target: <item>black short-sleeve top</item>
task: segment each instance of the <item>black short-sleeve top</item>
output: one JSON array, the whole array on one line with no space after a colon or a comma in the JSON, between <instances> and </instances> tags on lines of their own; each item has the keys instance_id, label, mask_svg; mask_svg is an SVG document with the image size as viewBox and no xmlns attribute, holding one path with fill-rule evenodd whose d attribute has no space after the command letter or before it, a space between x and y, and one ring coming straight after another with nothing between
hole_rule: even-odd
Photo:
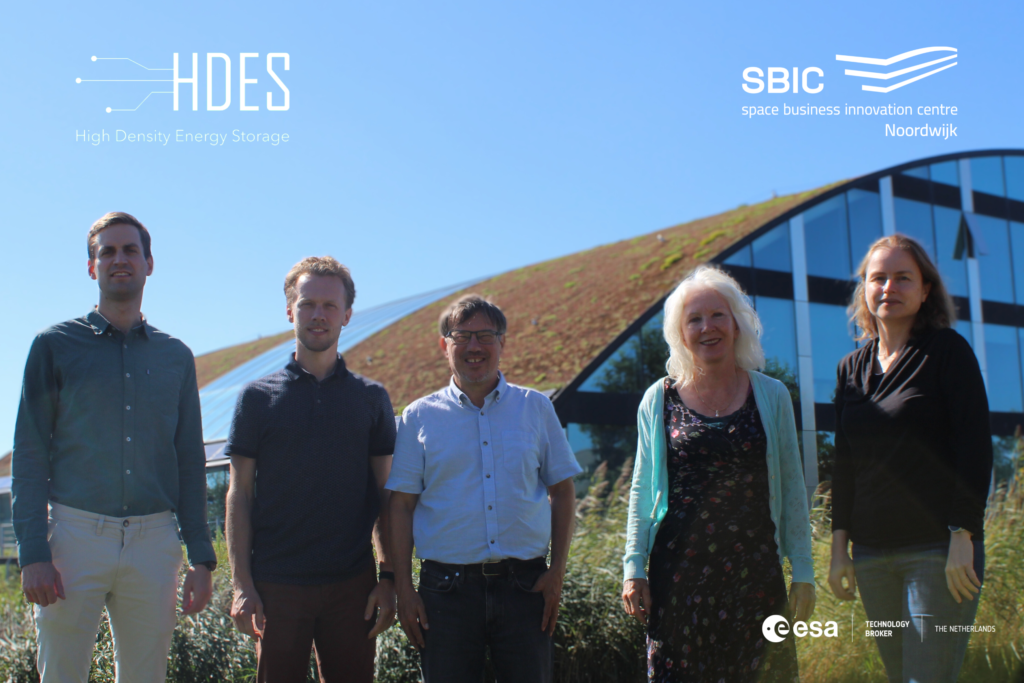
<instances>
[{"instance_id":1,"label":"black short-sleeve top","mask_svg":"<svg viewBox=\"0 0 1024 683\"><path fill-rule=\"evenodd\" d=\"M896 547L948 540L950 526L968 529L976 540L982 537L984 512L992 470L992 443L986 390L977 360L968 342L953 329L931 331L911 338L902 352L883 375L877 363L877 340L846 356L839 365L835 400L836 418L836 459L833 477L833 530L846 529L854 542L875 547Z\"/></svg>"}]
</instances>

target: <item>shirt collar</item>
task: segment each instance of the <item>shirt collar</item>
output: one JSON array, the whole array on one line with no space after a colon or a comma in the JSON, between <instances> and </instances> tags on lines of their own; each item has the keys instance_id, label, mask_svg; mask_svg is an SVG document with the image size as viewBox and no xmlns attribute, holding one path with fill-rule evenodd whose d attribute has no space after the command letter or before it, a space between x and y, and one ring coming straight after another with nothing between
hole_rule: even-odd
<instances>
[{"instance_id":1,"label":"shirt collar","mask_svg":"<svg viewBox=\"0 0 1024 683\"><path fill-rule=\"evenodd\" d=\"M452 375L448 388L449 395L453 400L461 405L471 404L469 397L457 385ZM487 400L492 398L496 402L500 401L502 396L507 392L508 384L503 374L499 369L499 380L496 387L485 399L485 405Z\"/></svg>"},{"instance_id":2,"label":"shirt collar","mask_svg":"<svg viewBox=\"0 0 1024 683\"><path fill-rule=\"evenodd\" d=\"M91 327L96 335L101 335L111 330L111 328L116 329L111 322L106 319L98 310L98 307L94 307L85 317ZM141 314L142 322L132 329L148 337L154 329L147 321L144 314Z\"/></svg>"},{"instance_id":3,"label":"shirt collar","mask_svg":"<svg viewBox=\"0 0 1024 683\"><path fill-rule=\"evenodd\" d=\"M315 381L313 375L304 369L295 358L294 352L285 367L285 371L290 380L296 380L308 377ZM332 377L343 377L348 371L344 360L340 352L337 357L337 362L334 372L326 377L325 381Z\"/></svg>"}]
</instances>

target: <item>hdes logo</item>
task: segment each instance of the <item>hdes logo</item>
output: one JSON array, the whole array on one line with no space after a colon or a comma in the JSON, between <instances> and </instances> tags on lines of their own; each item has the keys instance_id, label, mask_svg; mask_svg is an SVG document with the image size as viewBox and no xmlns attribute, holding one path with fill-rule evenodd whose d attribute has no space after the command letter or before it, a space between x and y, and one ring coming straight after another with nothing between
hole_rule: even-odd
<instances>
[{"instance_id":1,"label":"hdes logo","mask_svg":"<svg viewBox=\"0 0 1024 683\"><path fill-rule=\"evenodd\" d=\"M192 53L191 69L179 62L179 53L173 53L173 68L148 67L128 57L91 57L92 62L120 61L130 63L149 73L139 73L140 78L77 78L75 83L167 83L172 89L151 91L133 108L106 107L106 113L136 111L154 95L173 94L173 110L178 111L182 86L188 86L191 90L192 111L198 111L201 79L199 64L199 53ZM225 111L231 107L233 100L233 65L231 56L225 53L206 53L205 87L207 111ZM279 71L290 71L290 53L277 52L266 54L265 62L267 78L262 79L265 83L271 81L277 85L266 91L266 110L271 111L286 111L290 109L290 90L282 80ZM238 70L237 89L238 111L259 111L260 105L253 102L254 91L259 87L260 78L253 78L255 64L246 64L260 59L260 53L239 53L237 60ZM214 77L222 74L224 79L224 94L214 93ZM151 72L172 72L172 78L154 78L157 74Z\"/></svg>"},{"instance_id":2,"label":"hdes logo","mask_svg":"<svg viewBox=\"0 0 1024 683\"><path fill-rule=\"evenodd\" d=\"M838 637L838 624L833 621L825 622L823 630L822 623L817 621L809 622L795 621L791 632L798 637L804 637L808 635L815 638L823 636L828 637ZM762 626L763 636L772 643L781 643L791 631L788 620L782 615L772 615L765 619Z\"/></svg>"}]
</instances>

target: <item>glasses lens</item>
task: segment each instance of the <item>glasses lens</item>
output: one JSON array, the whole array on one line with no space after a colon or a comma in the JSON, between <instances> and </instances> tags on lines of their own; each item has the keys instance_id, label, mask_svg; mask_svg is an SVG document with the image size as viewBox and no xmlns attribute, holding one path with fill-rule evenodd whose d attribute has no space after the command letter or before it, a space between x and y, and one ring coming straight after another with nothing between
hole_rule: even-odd
<instances>
[{"instance_id":1,"label":"glasses lens","mask_svg":"<svg viewBox=\"0 0 1024 683\"><path fill-rule=\"evenodd\" d=\"M479 343L484 345L491 344L494 342L496 335L490 332L478 332L476 335Z\"/></svg>"},{"instance_id":2,"label":"glasses lens","mask_svg":"<svg viewBox=\"0 0 1024 683\"><path fill-rule=\"evenodd\" d=\"M450 335L456 345L466 344L470 341L471 337L471 333L461 332L455 332Z\"/></svg>"}]
</instances>

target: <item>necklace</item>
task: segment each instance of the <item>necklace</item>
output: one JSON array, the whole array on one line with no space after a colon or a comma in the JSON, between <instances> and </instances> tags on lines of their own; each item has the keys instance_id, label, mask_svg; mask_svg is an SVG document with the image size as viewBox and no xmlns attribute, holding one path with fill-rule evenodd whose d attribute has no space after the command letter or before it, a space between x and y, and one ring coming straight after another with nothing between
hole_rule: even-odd
<instances>
[{"instance_id":1,"label":"necklace","mask_svg":"<svg viewBox=\"0 0 1024 683\"><path fill-rule=\"evenodd\" d=\"M706 401L704 399L700 391L698 384L695 379L694 385L698 398L703 405L710 410L714 410L716 418L720 416L720 410L712 406ZM734 375L735 380L733 389L729 396L729 403L722 409L727 409L735 396L738 389L739 381L738 377Z\"/></svg>"}]
</instances>

